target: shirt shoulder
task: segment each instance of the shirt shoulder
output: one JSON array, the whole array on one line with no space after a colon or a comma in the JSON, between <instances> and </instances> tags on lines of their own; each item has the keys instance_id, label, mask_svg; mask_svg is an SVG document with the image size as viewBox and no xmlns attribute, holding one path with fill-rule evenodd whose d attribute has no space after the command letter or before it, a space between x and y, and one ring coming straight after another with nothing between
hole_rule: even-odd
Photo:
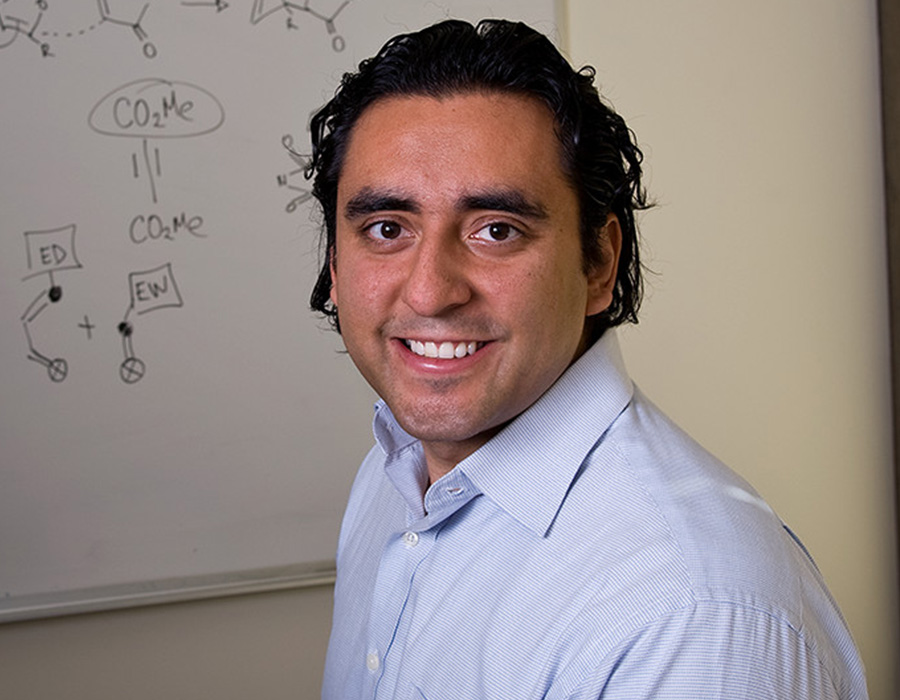
<instances>
[{"instance_id":1,"label":"shirt shoulder","mask_svg":"<svg viewBox=\"0 0 900 700\"><path fill-rule=\"evenodd\" d=\"M640 506L630 508L631 517L646 519L649 515L682 563L694 596L701 597L735 596L735 602L753 604L756 598L776 600L795 616L803 611L804 580L821 578L810 556L777 515L752 486L700 445L637 390L633 400L598 446L594 457L615 464L615 482L642 495ZM630 517L626 511L619 517Z\"/></svg>"},{"instance_id":2,"label":"shirt shoulder","mask_svg":"<svg viewBox=\"0 0 900 700\"><path fill-rule=\"evenodd\" d=\"M865 700L867 694L861 670L855 675L829 664L830 656L821 654L815 640L780 616L749 606L707 600L676 609L636 630L598 662L587 657L575 657L575 663L559 673L547 699L660 700L691 697L712 697L736 700Z\"/></svg>"},{"instance_id":3,"label":"shirt shoulder","mask_svg":"<svg viewBox=\"0 0 900 700\"><path fill-rule=\"evenodd\" d=\"M570 492L573 519L585 519L583 503L593 494L601 514L597 521L616 521L619 553L610 559L624 588L636 594L616 602L621 635L614 647L607 646L603 658L614 663L618 674L638 657L642 666L678 664L664 677L705 678L704 684L713 683L714 664L703 661L717 658L738 678L744 666L768 658L776 648L781 655L772 663L788 663L797 679L785 670L784 681L821 689L822 694L782 693L758 697L865 697L864 674L848 629L821 576L805 549L752 487L694 441L637 390L631 402L597 444ZM608 606L602 596L591 603L601 610ZM637 672L626 677L641 678Z\"/></svg>"}]
</instances>

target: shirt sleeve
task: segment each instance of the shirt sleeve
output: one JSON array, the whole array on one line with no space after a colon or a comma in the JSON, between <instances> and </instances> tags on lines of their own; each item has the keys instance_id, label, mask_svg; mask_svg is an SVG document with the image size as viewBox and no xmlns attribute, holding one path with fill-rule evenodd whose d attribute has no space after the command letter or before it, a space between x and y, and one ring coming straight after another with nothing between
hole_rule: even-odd
<instances>
[{"instance_id":1,"label":"shirt sleeve","mask_svg":"<svg viewBox=\"0 0 900 700\"><path fill-rule=\"evenodd\" d=\"M862 700L863 696L841 686L842 672L837 668L829 668L830 649L822 649L796 625L751 605L728 603L698 603L690 607L670 614L634 632L593 668L587 668L582 656L581 682L558 694L551 692L547 697L575 700L720 700Z\"/></svg>"}]
</instances>

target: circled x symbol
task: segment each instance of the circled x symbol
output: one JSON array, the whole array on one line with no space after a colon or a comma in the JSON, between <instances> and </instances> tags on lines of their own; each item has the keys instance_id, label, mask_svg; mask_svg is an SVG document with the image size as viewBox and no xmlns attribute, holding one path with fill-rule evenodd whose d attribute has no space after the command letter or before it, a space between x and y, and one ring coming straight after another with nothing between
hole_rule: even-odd
<instances>
[{"instance_id":1,"label":"circled x symbol","mask_svg":"<svg viewBox=\"0 0 900 700\"><path fill-rule=\"evenodd\" d=\"M130 384L138 382L145 375L145 363L141 360L134 357L126 359L120 366L120 376L123 381Z\"/></svg>"}]
</instances>

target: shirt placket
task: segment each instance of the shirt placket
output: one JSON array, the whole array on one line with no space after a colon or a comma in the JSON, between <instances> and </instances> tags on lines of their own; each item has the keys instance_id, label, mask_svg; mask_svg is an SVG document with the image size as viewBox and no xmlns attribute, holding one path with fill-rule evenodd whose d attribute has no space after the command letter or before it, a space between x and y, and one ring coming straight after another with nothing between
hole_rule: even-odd
<instances>
[{"instance_id":1,"label":"shirt placket","mask_svg":"<svg viewBox=\"0 0 900 700\"><path fill-rule=\"evenodd\" d=\"M405 649L413 614L410 604L417 583L416 578L422 564L434 551L440 530L450 517L476 495L477 491L463 474L452 472L432 486L426 495L425 506L431 514L417 521L411 514L406 530L394 534L385 547L378 571L370 619L365 663L370 678L373 698L395 698L403 659L391 655L392 648ZM427 585L426 581L417 585Z\"/></svg>"},{"instance_id":2,"label":"shirt placket","mask_svg":"<svg viewBox=\"0 0 900 700\"><path fill-rule=\"evenodd\" d=\"M385 547L378 571L374 597L370 615L366 651L364 662L370 679L371 698L393 698L400 664L391 654L395 641L404 638L404 630L410 625L407 610L412 593L417 570L434 548L435 528L421 529L411 527L405 531L394 534Z\"/></svg>"}]
</instances>

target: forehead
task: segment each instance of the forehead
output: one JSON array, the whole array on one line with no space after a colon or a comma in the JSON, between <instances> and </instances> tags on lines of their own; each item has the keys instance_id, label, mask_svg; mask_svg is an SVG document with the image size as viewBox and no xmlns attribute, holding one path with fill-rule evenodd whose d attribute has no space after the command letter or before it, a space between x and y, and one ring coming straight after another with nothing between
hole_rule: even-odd
<instances>
[{"instance_id":1,"label":"forehead","mask_svg":"<svg viewBox=\"0 0 900 700\"><path fill-rule=\"evenodd\" d=\"M351 133L339 179L339 189L355 186L368 179L391 180L411 186L440 182L447 187L476 184L471 180L504 181L511 186L569 186L562 167L561 147L556 132L554 116L537 98L500 92L472 92L441 97L419 96L394 96L376 101L362 113Z\"/></svg>"}]
</instances>

